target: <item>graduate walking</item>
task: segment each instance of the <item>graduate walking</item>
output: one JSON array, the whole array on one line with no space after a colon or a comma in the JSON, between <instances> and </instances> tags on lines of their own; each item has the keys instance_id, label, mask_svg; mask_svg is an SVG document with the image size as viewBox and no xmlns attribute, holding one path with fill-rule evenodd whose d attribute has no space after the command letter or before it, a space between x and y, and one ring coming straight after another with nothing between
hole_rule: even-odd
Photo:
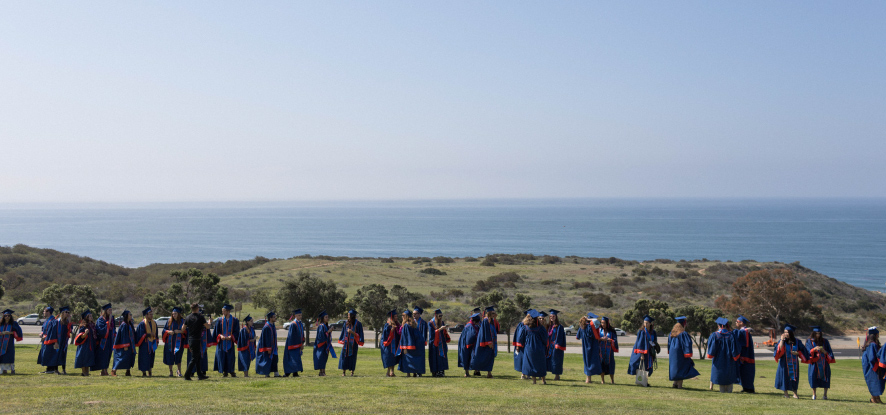
<instances>
[{"instance_id":1,"label":"graduate walking","mask_svg":"<svg viewBox=\"0 0 886 415\"><path fill-rule=\"evenodd\" d=\"M153 318L153 311L150 307L142 311L144 319L139 324L135 332L135 338L138 339L134 344L138 349L138 368L142 373L142 377L152 377L152 369L154 365L157 350L159 345L158 328L156 323Z\"/></svg>"},{"instance_id":2,"label":"graduate walking","mask_svg":"<svg viewBox=\"0 0 886 415\"><path fill-rule=\"evenodd\" d=\"M239 320L233 317L230 313L234 306L227 304L222 306L222 316L215 321L211 337L216 345L215 362L216 370L224 376L236 377L236 369L238 336L240 327Z\"/></svg>"},{"instance_id":3,"label":"graduate walking","mask_svg":"<svg viewBox=\"0 0 886 415\"><path fill-rule=\"evenodd\" d=\"M514 362L514 369L521 374L521 379L525 379L525 375L522 374L522 361L523 359L519 350L521 348L525 345L519 343L518 339L521 337L521 332L526 328L522 320L517 323L513 337L512 345L514 348L513 358ZM523 313L524 318L529 315L529 309Z\"/></svg>"},{"instance_id":4,"label":"graduate walking","mask_svg":"<svg viewBox=\"0 0 886 415\"><path fill-rule=\"evenodd\" d=\"M533 384L537 384L537 378L541 378L543 384L546 384L546 379L548 363L550 358L548 354L550 350L549 345L549 334L540 320L542 315L535 310L529 310L528 315L523 319L524 329L521 331L518 343L522 344L521 351L521 355L523 359L522 366L522 374L527 378L532 378Z\"/></svg>"},{"instance_id":5,"label":"graduate walking","mask_svg":"<svg viewBox=\"0 0 886 415\"><path fill-rule=\"evenodd\" d=\"M879 404L883 404L881 397L886 386L886 379L883 378L886 373L886 356L879 340L879 332L877 327L870 327L867 331L866 339L863 348L863 353L861 359L864 378L871 397L869 402Z\"/></svg>"},{"instance_id":6,"label":"graduate walking","mask_svg":"<svg viewBox=\"0 0 886 415\"><path fill-rule=\"evenodd\" d=\"M600 336L601 371L601 384L605 384L605 376L609 374L611 383L614 384L615 364L615 353L618 353L618 338L617 334L612 326L608 317L604 316L600 318L601 326L599 330Z\"/></svg>"},{"instance_id":7,"label":"graduate walking","mask_svg":"<svg viewBox=\"0 0 886 415\"><path fill-rule=\"evenodd\" d=\"M89 376L90 367L94 365L95 355L95 349L97 346L95 325L92 320L92 313L89 309L81 314L81 319L78 325L78 333L73 342L77 348L75 354L75 363L74 368L81 368L81 376Z\"/></svg>"},{"instance_id":8,"label":"graduate walking","mask_svg":"<svg viewBox=\"0 0 886 415\"><path fill-rule=\"evenodd\" d=\"M830 364L835 363L834 355L828 340L823 337L823 333L820 326L813 326L811 334L805 345L810 354L812 363L808 367L808 378L809 384L813 391L812 399L815 400L819 398L817 393L819 389L823 389L821 399L825 400L829 399L827 393L830 386L830 379L831 375Z\"/></svg>"},{"instance_id":9,"label":"graduate walking","mask_svg":"<svg viewBox=\"0 0 886 415\"><path fill-rule=\"evenodd\" d=\"M600 340L600 332L596 327L593 320L599 317L593 313L589 311L586 316L582 316L579 322L579 328L576 334L576 338L582 341L583 366L583 371L586 376L585 383L591 383L593 375L602 375Z\"/></svg>"},{"instance_id":10,"label":"graduate walking","mask_svg":"<svg viewBox=\"0 0 886 415\"><path fill-rule=\"evenodd\" d=\"M465 325L459 339L458 348L458 366L463 368L465 372L465 377L470 377L470 370L472 361L473 351L476 348L477 334L479 328L480 314L475 312L470 316L469 320Z\"/></svg>"},{"instance_id":11,"label":"graduate walking","mask_svg":"<svg viewBox=\"0 0 886 415\"><path fill-rule=\"evenodd\" d=\"M731 393L737 376L737 366L735 363L739 358L739 352L736 347L734 334L727 327L729 320L722 316L715 321L718 326L718 331L712 333L708 340L707 358L711 359L712 365L710 383L718 385L720 393Z\"/></svg>"},{"instance_id":12,"label":"graduate walking","mask_svg":"<svg viewBox=\"0 0 886 415\"><path fill-rule=\"evenodd\" d=\"M653 374L656 358L656 354L660 351L660 347L657 342L657 334L654 328L654 319L647 315L644 318L642 327L637 333L637 338L629 360L628 375L637 375L639 371L645 371L647 378ZM646 387L650 386L647 380Z\"/></svg>"},{"instance_id":13,"label":"graduate walking","mask_svg":"<svg viewBox=\"0 0 886 415\"><path fill-rule=\"evenodd\" d=\"M177 366L177 376L182 377L181 365L182 359L187 343L184 333L184 322L181 308L175 307L171 311L172 317L167 321L163 330L162 337L164 342L163 359L163 363L169 367L169 377L176 377L173 373L173 366Z\"/></svg>"},{"instance_id":14,"label":"graduate walking","mask_svg":"<svg viewBox=\"0 0 886 415\"><path fill-rule=\"evenodd\" d=\"M113 346L114 352L114 360L111 373L112 376L117 376L117 370L125 370L125 376L131 376L131 369L135 364L136 353L135 345L136 343L135 330L132 325L132 318L130 310L124 310L122 314L122 320L117 332Z\"/></svg>"},{"instance_id":15,"label":"graduate walking","mask_svg":"<svg viewBox=\"0 0 886 415\"><path fill-rule=\"evenodd\" d=\"M318 376L326 376L326 367L329 356L336 358L335 350L332 346L329 325L328 326L329 317L325 310L318 313L317 324L317 332L314 344L313 355L314 369L319 371Z\"/></svg>"},{"instance_id":16,"label":"graduate walking","mask_svg":"<svg viewBox=\"0 0 886 415\"><path fill-rule=\"evenodd\" d=\"M4 310L0 319L0 374L15 374L15 347L14 342L19 342L23 340L23 335L21 327L13 318L14 311L9 309Z\"/></svg>"},{"instance_id":17,"label":"graduate walking","mask_svg":"<svg viewBox=\"0 0 886 415\"><path fill-rule=\"evenodd\" d=\"M261 336L258 343L258 349L256 359L256 374L270 377L270 373L274 373L274 377L281 377L278 368L278 355L277 336L275 323L277 316L275 312L269 312L266 316L266 322L261 331Z\"/></svg>"},{"instance_id":18,"label":"graduate walking","mask_svg":"<svg viewBox=\"0 0 886 415\"><path fill-rule=\"evenodd\" d=\"M66 376L66 367L68 347L69 342L73 327L73 324L71 318L71 311L69 307L62 307L59 312L60 312L57 325L58 335L58 344L59 344L57 360L61 369L58 373Z\"/></svg>"},{"instance_id":19,"label":"graduate walking","mask_svg":"<svg viewBox=\"0 0 886 415\"><path fill-rule=\"evenodd\" d=\"M339 338L338 343L342 345L342 351L339 360L338 368L342 371L342 376L346 376L346 372L350 371L353 377L356 366L358 348L364 345L364 334L361 322L356 319L357 314L356 310L352 309L348 311L347 319Z\"/></svg>"},{"instance_id":20,"label":"graduate walking","mask_svg":"<svg viewBox=\"0 0 886 415\"><path fill-rule=\"evenodd\" d=\"M550 309L550 326L548 330L548 341L549 349L547 352L549 363L550 373L555 375L554 380L560 380L560 376L563 372L564 355L566 348L566 337L564 329L560 323L558 314L560 313L558 310Z\"/></svg>"},{"instance_id":21,"label":"graduate walking","mask_svg":"<svg viewBox=\"0 0 886 415\"><path fill-rule=\"evenodd\" d=\"M113 357L113 347L116 336L116 324L115 319L112 313L112 304L108 303L102 307L102 313L96 321L95 332L97 343L95 351L94 364L90 369L92 371L101 370L101 376L107 376L111 361Z\"/></svg>"},{"instance_id":22,"label":"graduate walking","mask_svg":"<svg viewBox=\"0 0 886 415\"><path fill-rule=\"evenodd\" d=\"M738 377L739 383L742 387L744 393L755 393L754 381L755 375L755 359L753 338L749 329L748 331L749 320L742 316L738 316L735 321L736 328L733 332L736 342L736 346L739 351L740 357L738 363Z\"/></svg>"},{"instance_id":23,"label":"graduate walking","mask_svg":"<svg viewBox=\"0 0 886 415\"><path fill-rule=\"evenodd\" d=\"M253 325L253 318L248 314L244 319L243 327L240 330L238 337L238 369L243 372L243 377L248 377L249 370L252 362L256 357L256 334Z\"/></svg>"},{"instance_id":24,"label":"graduate walking","mask_svg":"<svg viewBox=\"0 0 886 415\"><path fill-rule=\"evenodd\" d=\"M683 380L693 378L701 374L696 370L692 359L693 353L693 344L691 336L686 331L689 322L685 316L675 317L676 322L670 334L668 341L669 367L669 379L673 381L672 388L683 389Z\"/></svg>"},{"instance_id":25,"label":"graduate walking","mask_svg":"<svg viewBox=\"0 0 886 415\"><path fill-rule=\"evenodd\" d=\"M58 322L54 315L55 310L52 306L48 306L43 309L43 315L46 320L43 323L40 336L41 342L41 348L38 357L38 365L45 366L46 370L41 373L49 374L53 374L57 373L58 367L58 351L59 347L58 340Z\"/></svg>"},{"instance_id":26,"label":"graduate walking","mask_svg":"<svg viewBox=\"0 0 886 415\"><path fill-rule=\"evenodd\" d=\"M423 338L413 315L407 310L402 313L402 317L400 329L400 341L398 353L399 359L399 370L407 375L407 377L417 377L425 372L425 358Z\"/></svg>"},{"instance_id":27,"label":"graduate walking","mask_svg":"<svg viewBox=\"0 0 886 415\"><path fill-rule=\"evenodd\" d=\"M438 309L434 313L434 317L429 323L428 362L429 369L433 377L444 377L446 369L448 371L448 348L447 344L451 341L450 335L447 331L448 327L443 319L442 310Z\"/></svg>"},{"instance_id":28,"label":"graduate walking","mask_svg":"<svg viewBox=\"0 0 886 415\"><path fill-rule=\"evenodd\" d=\"M398 362L398 353L400 341L400 327L397 310L392 310L387 314L388 318L382 330L382 337L380 343L380 348L381 358L383 366L386 370L386 377L395 377L395 369Z\"/></svg>"},{"instance_id":29,"label":"graduate walking","mask_svg":"<svg viewBox=\"0 0 886 415\"><path fill-rule=\"evenodd\" d=\"M788 392L792 392L795 399L799 399L797 392L799 383L800 363L810 363L810 355L804 344L795 338L794 333L795 327L789 324L786 324L780 340L774 352L774 357L778 364L775 380L775 387L784 392L784 397L789 397Z\"/></svg>"},{"instance_id":30,"label":"graduate walking","mask_svg":"<svg viewBox=\"0 0 886 415\"><path fill-rule=\"evenodd\" d=\"M497 354L497 329L498 325L495 319L497 315L494 307L486 307L486 316L480 324L477 335L476 345L473 349L473 354L471 358L471 369L477 372L487 371L487 378L492 378L492 372Z\"/></svg>"},{"instance_id":31,"label":"graduate walking","mask_svg":"<svg viewBox=\"0 0 886 415\"><path fill-rule=\"evenodd\" d=\"M299 377L299 372L303 372L302 357L305 342L304 333L304 325L302 322L302 309L297 309L292 312L292 320L288 329L284 352L283 362L284 376L287 377L291 375L294 377Z\"/></svg>"}]
</instances>

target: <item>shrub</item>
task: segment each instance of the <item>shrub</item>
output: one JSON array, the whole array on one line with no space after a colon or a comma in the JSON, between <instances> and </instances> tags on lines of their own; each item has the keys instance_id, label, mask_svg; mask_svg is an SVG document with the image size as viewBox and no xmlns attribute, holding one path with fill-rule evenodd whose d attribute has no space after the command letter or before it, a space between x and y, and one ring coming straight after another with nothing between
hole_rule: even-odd
<instances>
[{"instance_id":1,"label":"shrub","mask_svg":"<svg viewBox=\"0 0 886 415\"><path fill-rule=\"evenodd\" d=\"M452 258L448 257L440 256L436 256L438 257L434 257L433 260L438 263L453 263L455 262Z\"/></svg>"},{"instance_id":2,"label":"shrub","mask_svg":"<svg viewBox=\"0 0 886 415\"><path fill-rule=\"evenodd\" d=\"M544 256L543 256L540 263L543 264L554 264L561 263L562 259L558 256L554 256L546 255Z\"/></svg>"},{"instance_id":3,"label":"shrub","mask_svg":"<svg viewBox=\"0 0 886 415\"><path fill-rule=\"evenodd\" d=\"M505 282L519 282L523 279L515 272L506 272L490 276L487 280L490 282L502 283Z\"/></svg>"},{"instance_id":4,"label":"shrub","mask_svg":"<svg viewBox=\"0 0 886 415\"><path fill-rule=\"evenodd\" d=\"M584 288L589 289L594 289L594 287L593 283L589 282L573 282L573 289L580 289Z\"/></svg>"},{"instance_id":5,"label":"shrub","mask_svg":"<svg viewBox=\"0 0 886 415\"><path fill-rule=\"evenodd\" d=\"M473 257L467 257L463 260L466 262L479 262L479 260L477 258Z\"/></svg>"},{"instance_id":6,"label":"shrub","mask_svg":"<svg viewBox=\"0 0 886 415\"><path fill-rule=\"evenodd\" d=\"M383 258L379 261L382 263L394 263L394 260L391 258Z\"/></svg>"},{"instance_id":7,"label":"shrub","mask_svg":"<svg viewBox=\"0 0 886 415\"><path fill-rule=\"evenodd\" d=\"M607 308L611 308L614 304L610 296L606 294L602 293L596 293L588 292L583 295L588 305L594 307Z\"/></svg>"},{"instance_id":8,"label":"shrub","mask_svg":"<svg viewBox=\"0 0 886 415\"><path fill-rule=\"evenodd\" d=\"M447 275L447 273L438 269L430 267L418 271L423 274L436 275Z\"/></svg>"},{"instance_id":9,"label":"shrub","mask_svg":"<svg viewBox=\"0 0 886 415\"><path fill-rule=\"evenodd\" d=\"M541 285L556 285L560 283L556 280L545 280L541 282Z\"/></svg>"},{"instance_id":10,"label":"shrub","mask_svg":"<svg viewBox=\"0 0 886 415\"><path fill-rule=\"evenodd\" d=\"M480 264L482 266L494 267L495 265L494 261L487 257L487 258L483 260Z\"/></svg>"}]
</instances>

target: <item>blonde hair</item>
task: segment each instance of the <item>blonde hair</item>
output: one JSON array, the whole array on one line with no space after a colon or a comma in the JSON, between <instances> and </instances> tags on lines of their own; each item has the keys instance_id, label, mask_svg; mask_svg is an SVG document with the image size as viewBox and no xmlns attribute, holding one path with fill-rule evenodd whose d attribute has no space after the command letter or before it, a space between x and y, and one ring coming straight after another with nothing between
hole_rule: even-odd
<instances>
[{"instance_id":1,"label":"blonde hair","mask_svg":"<svg viewBox=\"0 0 886 415\"><path fill-rule=\"evenodd\" d=\"M673 327L671 332L670 337L676 337L680 334L686 331L682 324L678 322Z\"/></svg>"}]
</instances>

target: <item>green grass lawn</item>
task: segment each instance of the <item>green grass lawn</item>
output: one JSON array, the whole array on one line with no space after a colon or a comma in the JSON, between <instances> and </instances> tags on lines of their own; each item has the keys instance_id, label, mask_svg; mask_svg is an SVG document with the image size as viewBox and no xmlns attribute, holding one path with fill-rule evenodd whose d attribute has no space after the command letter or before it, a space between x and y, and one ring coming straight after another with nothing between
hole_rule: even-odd
<instances>
[{"instance_id":1,"label":"green grass lawn","mask_svg":"<svg viewBox=\"0 0 886 415\"><path fill-rule=\"evenodd\" d=\"M342 378L336 370L337 363L330 360L328 377L321 378L311 369L298 378L224 378L213 372L209 380L188 382L177 378L157 377L153 379L91 376L82 379L73 368L73 352L69 357L68 376L36 374L43 369L36 365L37 346L21 346L16 349L18 375L0 377L6 391L0 413L253 413L397 413L401 414L528 413L679 413L683 414L762 413L857 413L875 410L867 401L869 396L862 377L859 360L843 360L834 365L829 401L812 401L804 372L799 393L802 400L786 400L773 387L775 363L761 358L757 366L756 395L736 393L726 395L708 391L710 361L697 362L702 375L698 380L686 380L684 391L669 388L666 360L651 377L652 388L641 388L633 385L633 377L625 375L627 358L617 358L616 385L584 384L580 355L567 355L563 380L543 385L520 380L513 368L512 355L504 353L499 354L495 379L463 378L452 352L447 378L385 378L377 350L360 351L356 378ZM155 376L169 374L165 367L157 366ZM306 368L313 368L309 354L302 357Z\"/></svg>"}]
</instances>

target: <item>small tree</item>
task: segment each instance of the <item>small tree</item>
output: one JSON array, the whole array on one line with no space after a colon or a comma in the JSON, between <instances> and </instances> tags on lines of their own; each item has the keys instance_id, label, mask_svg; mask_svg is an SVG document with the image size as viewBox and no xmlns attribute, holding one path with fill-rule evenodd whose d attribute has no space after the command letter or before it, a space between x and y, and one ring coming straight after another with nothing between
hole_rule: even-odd
<instances>
[{"instance_id":1,"label":"small tree","mask_svg":"<svg viewBox=\"0 0 886 415\"><path fill-rule=\"evenodd\" d=\"M781 322L787 319L796 321L802 318L805 313L820 314L820 309L813 308L812 301L812 295L791 269L770 269L750 272L733 283L733 294L731 298L722 295L715 300L717 306L731 313L744 315L753 319L767 322L777 329L781 328Z\"/></svg>"},{"instance_id":2,"label":"small tree","mask_svg":"<svg viewBox=\"0 0 886 415\"><path fill-rule=\"evenodd\" d=\"M498 319L501 329L506 333L508 352L511 352L511 332L522 319L524 315L524 311L530 307L531 297L519 293L510 298L506 298L498 302L495 306L498 311Z\"/></svg>"},{"instance_id":3,"label":"small tree","mask_svg":"<svg viewBox=\"0 0 886 415\"><path fill-rule=\"evenodd\" d=\"M387 318L387 313L394 308L394 302L388 295L388 291L382 284L371 284L358 289L351 301L360 314L360 319L362 323L375 332L375 347L379 348L379 334L383 328Z\"/></svg>"},{"instance_id":4,"label":"small tree","mask_svg":"<svg viewBox=\"0 0 886 415\"><path fill-rule=\"evenodd\" d=\"M51 304L57 309L63 306L69 306L72 310L73 315L77 315L88 309L96 313L99 311L99 305L94 292L90 286L86 285L77 285L65 284L67 285L52 284L44 290L40 298L41 305L39 306L38 313L42 312L42 308L47 304Z\"/></svg>"},{"instance_id":5,"label":"small tree","mask_svg":"<svg viewBox=\"0 0 886 415\"><path fill-rule=\"evenodd\" d=\"M686 316L688 321L689 331L692 336L693 341L698 348L700 359L706 359L707 343L710 336L717 328L716 319L723 316L724 313L720 310L696 305L691 305L678 308L674 313L677 316Z\"/></svg>"},{"instance_id":6,"label":"small tree","mask_svg":"<svg viewBox=\"0 0 886 415\"><path fill-rule=\"evenodd\" d=\"M220 278L214 273L204 274L200 269L192 268L185 271L176 271L169 273L176 281L168 290L145 296L144 305L148 307L156 308L159 313L168 314L174 306L183 306L186 310L191 303L202 303L206 312L212 314L219 314L223 305L228 302L228 288L220 284Z\"/></svg>"},{"instance_id":7,"label":"small tree","mask_svg":"<svg viewBox=\"0 0 886 415\"><path fill-rule=\"evenodd\" d=\"M5 290L3 286L4 280L2 279L0 279L0 298L1 300L5 293Z\"/></svg>"},{"instance_id":8,"label":"small tree","mask_svg":"<svg viewBox=\"0 0 886 415\"><path fill-rule=\"evenodd\" d=\"M316 320L316 316L320 311L325 309L330 316L338 316L346 310L346 304L347 296L343 290L339 289L334 281L328 281L312 276L309 272L300 271L297 276L283 281L283 285L274 295L266 291L255 293L252 300L257 307L264 307L269 311L275 311L282 315L287 315L292 309L302 308L305 324L305 343L309 344L311 326Z\"/></svg>"},{"instance_id":9,"label":"small tree","mask_svg":"<svg viewBox=\"0 0 886 415\"><path fill-rule=\"evenodd\" d=\"M641 299L634 304L633 308L625 312L623 316L622 329L631 332L639 330L642 325L645 314L655 319L656 326L660 327L669 328L674 324L673 313L669 308L667 303L656 300Z\"/></svg>"}]
</instances>

